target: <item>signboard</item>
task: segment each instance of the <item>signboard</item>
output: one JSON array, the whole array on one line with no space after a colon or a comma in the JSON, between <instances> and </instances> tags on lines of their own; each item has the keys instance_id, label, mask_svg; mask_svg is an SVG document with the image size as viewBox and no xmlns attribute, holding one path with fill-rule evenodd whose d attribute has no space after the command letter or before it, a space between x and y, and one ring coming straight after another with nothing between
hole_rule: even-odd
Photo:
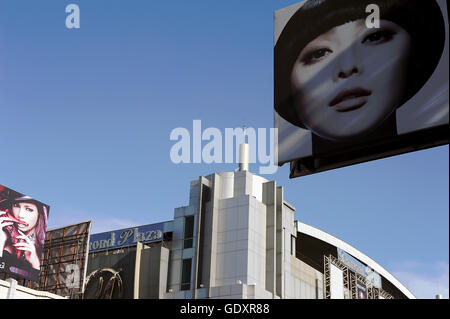
<instances>
[{"instance_id":1,"label":"signboard","mask_svg":"<svg viewBox=\"0 0 450 319\"><path fill-rule=\"evenodd\" d=\"M274 119L278 134L277 153L279 166L291 161L291 178L371 160L449 143L449 111L448 15L446 0L306 0L275 12L274 27Z\"/></svg>"},{"instance_id":2,"label":"signboard","mask_svg":"<svg viewBox=\"0 0 450 319\"><path fill-rule=\"evenodd\" d=\"M365 267L365 274L366 274L365 278L371 283L373 287L380 289L382 288L382 284L381 277L379 274L369 267Z\"/></svg>"},{"instance_id":3,"label":"signboard","mask_svg":"<svg viewBox=\"0 0 450 319\"><path fill-rule=\"evenodd\" d=\"M362 282L358 280L356 281L357 295L357 299L367 299L367 290L366 285Z\"/></svg>"},{"instance_id":4,"label":"signboard","mask_svg":"<svg viewBox=\"0 0 450 319\"><path fill-rule=\"evenodd\" d=\"M343 271L339 268L332 264L330 264L330 284L331 282L330 291L330 299L345 299L344 292L344 286Z\"/></svg>"},{"instance_id":5,"label":"signboard","mask_svg":"<svg viewBox=\"0 0 450 319\"><path fill-rule=\"evenodd\" d=\"M8 273L28 280L37 281L39 275L46 232L49 211L50 207L30 197L8 188L0 184L0 272Z\"/></svg>"},{"instance_id":6,"label":"signboard","mask_svg":"<svg viewBox=\"0 0 450 319\"><path fill-rule=\"evenodd\" d=\"M119 271L117 271L111 268L104 268L93 271L88 277L86 283L86 288L82 299L121 299L123 296L123 282Z\"/></svg>"},{"instance_id":7,"label":"signboard","mask_svg":"<svg viewBox=\"0 0 450 319\"><path fill-rule=\"evenodd\" d=\"M146 243L161 241L163 238L163 223L156 224L153 224L119 230L97 234L91 235L90 239L89 252L95 252L105 250L115 249L135 245L139 242Z\"/></svg>"},{"instance_id":8,"label":"signboard","mask_svg":"<svg viewBox=\"0 0 450 319\"><path fill-rule=\"evenodd\" d=\"M63 296L73 297L82 293L85 282L87 266L87 261L89 234L91 225L91 221L88 221L53 229L47 231L46 239L44 249L44 253L39 280L40 285L37 289L46 291Z\"/></svg>"},{"instance_id":9,"label":"signboard","mask_svg":"<svg viewBox=\"0 0 450 319\"><path fill-rule=\"evenodd\" d=\"M364 277L376 288L381 289L381 276L371 268L365 265L355 258L343 250L338 247L338 260L342 262L345 265L352 271Z\"/></svg>"}]
</instances>

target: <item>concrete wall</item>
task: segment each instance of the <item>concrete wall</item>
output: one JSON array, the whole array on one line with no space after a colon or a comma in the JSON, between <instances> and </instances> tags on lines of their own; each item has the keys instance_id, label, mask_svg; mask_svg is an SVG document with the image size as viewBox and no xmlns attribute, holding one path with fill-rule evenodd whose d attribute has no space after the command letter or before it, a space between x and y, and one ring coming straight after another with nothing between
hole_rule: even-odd
<instances>
[{"instance_id":1,"label":"concrete wall","mask_svg":"<svg viewBox=\"0 0 450 319\"><path fill-rule=\"evenodd\" d=\"M44 291L39 291L28 288L18 285L16 280L12 279L8 279L5 281L0 279L0 299L67 299L67 298L54 294Z\"/></svg>"},{"instance_id":2,"label":"concrete wall","mask_svg":"<svg viewBox=\"0 0 450 319\"><path fill-rule=\"evenodd\" d=\"M139 269L136 270L135 275L137 276L135 279L135 294L134 298L139 299L158 299L163 298L167 288L167 280L169 260L169 249L168 249L161 246L147 247L143 244L140 248L140 256L136 259L136 263L139 263Z\"/></svg>"},{"instance_id":3,"label":"concrete wall","mask_svg":"<svg viewBox=\"0 0 450 319\"><path fill-rule=\"evenodd\" d=\"M211 288L209 294L207 288L198 289L197 294L197 298L202 299L210 298L215 299L269 299L273 298L272 294L264 289L260 288L255 285L237 284L229 285L213 287ZM192 291L179 291L172 293L167 293L166 296L167 299L192 299L193 295ZM277 296L275 299L279 299ZM208 294L210 295L208 298Z\"/></svg>"},{"instance_id":4,"label":"concrete wall","mask_svg":"<svg viewBox=\"0 0 450 319\"><path fill-rule=\"evenodd\" d=\"M285 298L292 299L323 299L323 274L313 268L295 257L296 256L290 256L289 269L286 269L285 274L286 278L285 285Z\"/></svg>"}]
</instances>

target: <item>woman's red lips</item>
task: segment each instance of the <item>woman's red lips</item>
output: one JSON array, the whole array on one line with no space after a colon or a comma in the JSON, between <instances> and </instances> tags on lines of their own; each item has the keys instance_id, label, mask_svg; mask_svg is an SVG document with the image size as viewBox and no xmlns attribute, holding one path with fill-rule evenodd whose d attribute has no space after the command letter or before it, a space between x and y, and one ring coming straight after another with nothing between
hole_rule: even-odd
<instances>
[{"instance_id":1,"label":"woman's red lips","mask_svg":"<svg viewBox=\"0 0 450 319\"><path fill-rule=\"evenodd\" d=\"M367 97L371 95L371 91L359 87L354 88L342 91L329 103L329 106L334 108L335 110L340 112L344 112L356 109L364 105L367 101Z\"/></svg>"},{"instance_id":2,"label":"woman's red lips","mask_svg":"<svg viewBox=\"0 0 450 319\"><path fill-rule=\"evenodd\" d=\"M11 219L12 219L13 222L24 225L24 226L28 226L28 224L27 223L16 218L10 214L8 213L6 216Z\"/></svg>"},{"instance_id":3,"label":"woman's red lips","mask_svg":"<svg viewBox=\"0 0 450 319\"><path fill-rule=\"evenodd\" d=\"M28 223L21 221L18 222L19 225L23 225L24 227L28 227Z\"/></svg>"}]
</instances>

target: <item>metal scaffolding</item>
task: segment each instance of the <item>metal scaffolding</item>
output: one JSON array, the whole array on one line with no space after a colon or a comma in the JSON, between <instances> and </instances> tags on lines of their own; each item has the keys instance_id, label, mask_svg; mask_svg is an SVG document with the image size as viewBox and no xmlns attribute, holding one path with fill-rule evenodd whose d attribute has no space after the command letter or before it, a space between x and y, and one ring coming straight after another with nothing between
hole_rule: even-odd
<instances>
[{"instance_id":1,"label":"metal scaffolding","mask_svg":"<svg viewBox=\"0 0 450 319\"><path fill-rule=\"evenodd\" d=\"M380 288L373 286L372 282L368 280L360 274L352 271L342 262L330 254L329 256L324 256L324 299L331 299L331 284L330 271L331 265L337 266L343 273L344 296L346 291L351 299L358 299L358 287L357 282L361 282L365 286L367 293L367 299L393 299L393 296Z\"/></svg>"},{"instance_id":2,"label":"metal scaffolding","mask_svg":"<svg viewBox=\"0 0 450 319\"><path fill-rule=\"evenodd\" d=\"M324 285L325 299L330 299L331 297L331 286L330 269L330 265L332 264L342 270L343 274L343 280L344 288L347 290L351 289L350 288L349 273L348 267L347 267L340 261L330 254L329 256L324 256Z\"/></svg>"},{"instance_id":3,"label":"metal scaffolding","mask_svg":"<svg viewBox=\"0 0 450 319\"><path fill-rule=\"evenodd\" d=\"M35 289L42 290L68 297L73 298L82 293L84 286L88 250L89 236L91 221L81 223L47 231L44 249L44 256L41 268L38 285Z\"/></svg>"}]
</instances>

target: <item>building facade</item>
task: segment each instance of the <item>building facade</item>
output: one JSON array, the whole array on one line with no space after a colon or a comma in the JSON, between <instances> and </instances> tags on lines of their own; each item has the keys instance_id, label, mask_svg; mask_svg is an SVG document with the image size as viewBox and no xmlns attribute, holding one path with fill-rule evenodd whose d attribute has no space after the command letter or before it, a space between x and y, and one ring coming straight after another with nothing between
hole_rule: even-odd
<instances>
[{"instance_id":1,"label":"building facade","mask_svg":"<svg viewBox=\"0 0 450 319\"><path fill-rule=\"evenodd\" d=\"M86 284L84 298L131 298L186 299L222 298L241 299L271 299L290 298L303 299L346 298L359 299L414 298L413 294L382 267L366 255L341 240L318 229L294 220L295 208L283 198L283 187L243 169L235 172L216 173L190 182L189 205L174 209L174 220L102 234L91 235Z\"/></svg>"},{"instance_id":2,"label":"building facade","mask_svg":"<svg viewBox=\"0 0 450 319\"><path fill-rule=\"evenodd\" d=\"M18 284L18 281L12 278L8 278L7 280L0 280L0 299L68 299L62 296L45 291L41 291L23 286L23 285Z\"/></svg>"}]
</instances>

